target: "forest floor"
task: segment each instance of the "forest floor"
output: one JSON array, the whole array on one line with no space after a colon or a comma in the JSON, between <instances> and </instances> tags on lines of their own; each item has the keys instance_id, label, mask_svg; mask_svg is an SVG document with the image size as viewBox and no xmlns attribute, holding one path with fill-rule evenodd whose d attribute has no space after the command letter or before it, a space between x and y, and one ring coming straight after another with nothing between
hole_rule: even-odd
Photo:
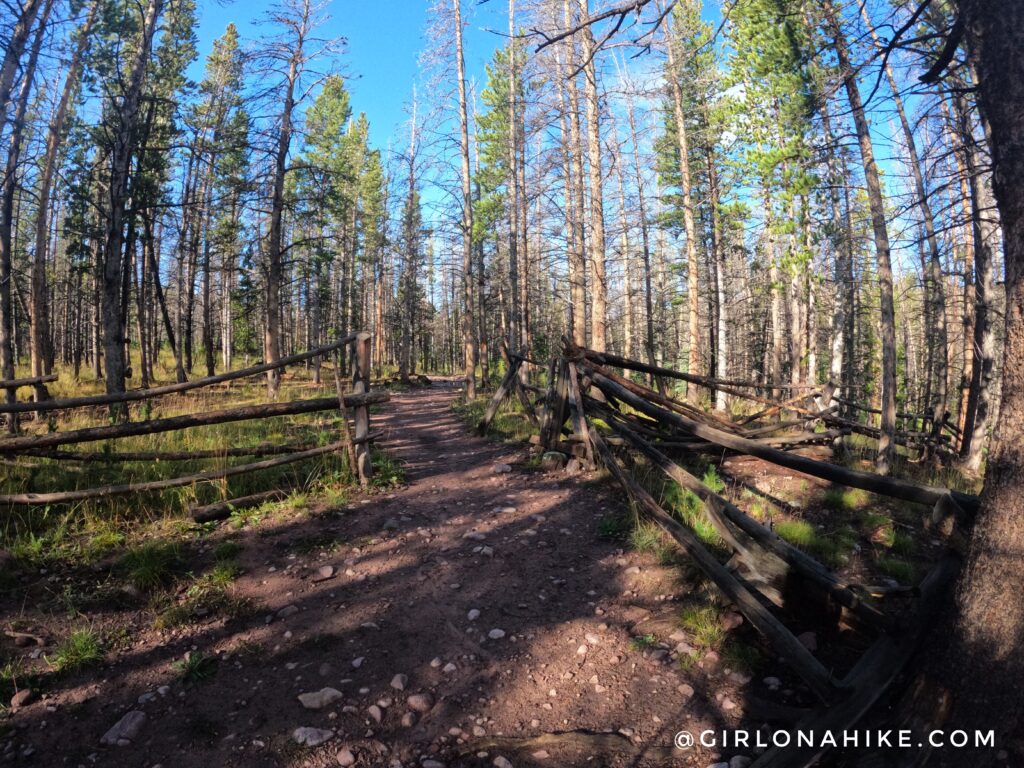
<instances>
[{"instance_id":1,"label":"forest floor","mask_svg":"<svg viewBox=\"0 0 1024 768\"><path fill-rule=\"evenodd\" d=\"M110 575L95 566L84 573L34 575L1 605L8 633L2 640L32 691L8 710L0 724L0 763L52 766L364 766L705 766L753 754L750 750L673 749L675 732L759 726L768 708L813 703L781 665L759 658L742 617L711 601L701 581L680 560L628 544L628 513L612 487L598 476L542 471L526 448L472 437L451 408L460 391L449 381L434 386L395 395L373 424L386 432L381 446L405 467L400 487L352 495L341 505L311 500L308 508L200 529L180 549L192 581L177 585L175 600L189 612L175 621L153 621L152 599L123 588L111 598ZM746 459L734 466L744 483L769 496L779 485ZM98 596L88 607L62 611L53 596L70 589ZM227 570L224 589L202 589ZM66 640L87 622L79 646ZM807 478L784 473L806 493Z\"/></svg>"}]
</instances>

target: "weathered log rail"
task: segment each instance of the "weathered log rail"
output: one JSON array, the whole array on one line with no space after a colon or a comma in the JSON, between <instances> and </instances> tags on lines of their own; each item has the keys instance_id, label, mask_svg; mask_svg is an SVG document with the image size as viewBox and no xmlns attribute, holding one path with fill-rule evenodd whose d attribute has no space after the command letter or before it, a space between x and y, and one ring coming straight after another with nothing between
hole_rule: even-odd
<instances>
[{"instance_id":1,"label":"weathered log rail","mask_svg":"<svg viewBox=\"0 0 1024 768\"><path fill-rule=\"evenodd\" d=\"M35 402L0 404L0 413L14 415L25 411L49 411L81 409L140 401L209 387L259 374L349 350L351 355L352 391L343 391L337 363L334 367L336 396L241 406L140 421L131 421L50 433L14 435L0 439L0 455L7 458L28 457L77 462L185 461L243 456L270 457L243 464L206 470L172 478L62 491L0 494L0 506L29 506L70 503L136 493L154 492L214 480L220 480L346 451L352 470L363 486L373 477L369 445L381 435L370 431L370 406L388 401L391 395L383 391L370 391L370 333L363 332L347 335L331 344L266 363L192 381L128 392ZM197 451L77 451L59 450L65 446L170 432L197 427L328 411L341 411L341 439L326 445L262 445L251 447L226 446ZM199 508L199 517L212 519L223 510ZM33 379L2 384L34 385L39 382ZM230 509L234 500L225 500L217 503ZM350 410L353 429L349 427Z\"/></svg>"},{"instance_id":2,"label":"weathered log rail","mask_svg":"<svg viewBox=\"0 0 1024 768\"><path fill-rule=\"evenodd\" d=\"M272 363L266 363L195 380L119 393L94 395L62 399L53 399L41 402L0 403L0 413L47 412L58 410L67 410L91 406L102 406L136 402L208 387L222 383L256 376L273 370L277 370L318 357L328 356L333 352L349 346L358 341L360 334L351 334L329 345L282 358ZM48 381L56 380L56 374L44 378ZM23 380L34 384L36 380Z\"/></svg>"},{"instance_id":3,"label":"weathered log rail","mask_svg":"<svg viewBox=\"0 0 1024 768\"><path fill-rule=\"evenodd\" d=\"M547 393L539 418L541 450L560 451L573 446L573 455L602 464L634 503L640 514L661 528L732 603L819 700L820 708L800 712L797 727L836 730L852 727L881 698L910 659L944 592L959 568L957 525L966 523L978 503L975 497L940 487L854 470L794 452L818 442L831 442L855 430L850 422L835 415L839 403L821 403L817 387L759 387L763 391L796 392L781 403L743 390L756 386L750 382L720 381L579 348L566 341L564 352L550 362ZM693 475L671 457L675 451L728 451L744 454L844 486L932 507L932 529L947 534L950 548L917 586L889 590L911 606L903 612L886 611L879 601L884 590L847 581L811 555L791 545ZM786 600L802 587L830 601L850 625L875 639L845 676L839 677L808 650L785 624ZM732 555L724 565L688 525L665 509L631 473L628 461L639 457L699 499L705 516ZM647 374L654 381L678 379L765 405L754 418L730 421L621 375L614 368ZM771 749L758 758L751 768L805 768L821 757L823 749ZM482 433L502 402L518 385L514 370L509 371L479 427ZM797 417L764 426L757 419L784 411ZM904 433L903 442L928 442L925 433ZM826 431L807 431L814 423L826 426ZM774 434L789 429L803 429L796 434Z\"/></svg>"}]
</instances>

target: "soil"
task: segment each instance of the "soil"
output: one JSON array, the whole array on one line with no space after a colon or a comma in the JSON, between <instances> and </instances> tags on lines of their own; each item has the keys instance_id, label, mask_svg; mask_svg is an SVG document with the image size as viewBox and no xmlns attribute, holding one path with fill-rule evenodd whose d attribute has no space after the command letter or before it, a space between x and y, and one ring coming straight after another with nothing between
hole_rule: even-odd
<instances>
[{"instance_id":1,"label":"soil","mask_svg":"<svg viewBox=\"0 0 1024 768\"><path fill-rule=\"evenodd\" d=\"M472 437L449 409L458 391L452 383L436 382L434 386L396 395L372 425L386 433L381 445L406 466L406 485L354 496L341 508L312 507L239 529L227 524L195 540L188 553L196 573L211 564L215 546L227 538L241 545L241 573L229 595L252 609L225 616L214 611L179 628L158 630L145 597L122 604L99 604L84 616L70 617L49 599L71 575L39 574L4 605L5 629L16 625L47 643L40 649L7 635L4 650L43 670L56 640L86 620L109 640L102 665L71 674L41 674L31 701L4 715L0 763L46 766L202 767L325 766L347 763L348 749L357 766L491 766L507 760L514 766L703 766L750 751L673 750L674 733L760 724L747 709L764 687L709 654L684 671L673 648L686 639L676 620L693 587L679 567L630 549L622 538L608 538L607 520L628 514L614 489L587 476L537 470L524 448ZM121 746L100 744L102 738L127 712L144 712L143 726ZM179 663L188 652L212 659L206 679L185 681ZM321 710L306 709L297 696L331 687L342 696ZM297 745L293 733L302 726L331 731L329 740L316 748ZM800 705L800 691L788 690L786 704ZM419 713L406 699L426 693ZM783 672L770 668L758 674L783 677ZM113 577L95 574L96 585Z\"/></svg>"}]
</instances>

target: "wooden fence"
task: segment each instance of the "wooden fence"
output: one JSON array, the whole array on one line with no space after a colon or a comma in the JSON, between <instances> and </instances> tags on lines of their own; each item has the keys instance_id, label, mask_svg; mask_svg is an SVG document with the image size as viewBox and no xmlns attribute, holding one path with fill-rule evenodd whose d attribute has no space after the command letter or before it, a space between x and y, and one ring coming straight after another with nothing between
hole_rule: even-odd
<instances>
[{"instance_id":1,"label":"wooden fence","mask_svg":"<svg viewBox=\"0 0 1024 768\"><path fill-rule=\"evenodd\" d=\"M814 731L849 729L880 698L910 659L943 594L957 574L964 543L957 526L968 521L978 505L975 497L947 489L860 471L794 453L792 449L850 432L827 404L814 402L815 388L779 387L783 391L800 393L780 403L748 392L748 383L698 377L575 346L568 342L549 368L549 386L539 418L539 442L544 450L564 452L605 467L635 504L640 514L660 527L736 608L804 683L820 704L815 708L788 713L791 725ZM884 588L855 583L778 536L771 528L754 519L672 459L678 451L706 451L742 453L840 485L929 506L935 531L945 535L950 547L918 584ZM867 649L844 676L827 667L784 623L794 596L800 601L809 596L823 596L868 642ZM699 499L704 515L730 552L730 561L724 565L688 525L662 507L629 470L630 460L640 458ZM667 395L658 379L679 379L764 405L754 417L735 421ZM751 768L805 768L818 760L826 748L772 748L756 759ZM519 386L511 368L479 427L483 432L504 398ZM797 418L757 427L754 420L785 411ZM623 374L631 370L649 375L648 387ZM903 611L884 604L887 596L900 595ZM803 429L795 436L771 436L789 426ZM810 431L814 423L837 427L823 432ZM821 605L815 597L808 605Z\"/></svg>"},{"instance_id":2,"label":"wooden fence","mask_svg":"<svg viewBox=\"0 0 1024 768\"><path fill-rule=\"evenodd\" d=\"M0 440L0 458L34 457L75 462L179 461L232 456L254 456L259 461L158 480L53 492L28 492L0 495L0 506L33 506L76 502L129 494L158 491L265 470L344 450L353 471L364 487L372 478L371 442L380 435L371 433L369 406L390 400L388 392L370 390L370 364L371 334L362 332L345 336L334 343L271 362L182 383L118 393L29 402L0 403L0 414L5 414L16 432L18 414L85 410L104 407L123 407L119 415L127 419L129 404L200 389L258 375L316 358L338 357L334 369L335 396L240 406L163 418L120 422L65 431L12 435ZM341 411L341 435L328 445L262 445L249 448L226 447L205 451L173 451L75 452L63 447L144 435L151 435L202 426L335 410ZM204 521L228 516L232 510L284 495L280 488L241 498L191 508L194 518ZM344 392L340 375L340 355L347 352L351 355L352 389ZM0 389L37 385L41 380L0 381Z\"/></svg>"}]
</instances>

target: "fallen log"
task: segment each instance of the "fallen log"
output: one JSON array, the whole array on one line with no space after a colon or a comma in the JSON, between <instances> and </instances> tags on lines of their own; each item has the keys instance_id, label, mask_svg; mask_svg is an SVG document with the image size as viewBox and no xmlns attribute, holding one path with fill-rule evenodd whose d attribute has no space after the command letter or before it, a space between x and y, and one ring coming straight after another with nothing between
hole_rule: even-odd
<instances>
[{"instance_id":1,"label":"fallen log","mask_svg":"<svg viewBox=\"0 0 1024 768\"><path fill-rule=\"evenodd\" d=\"M138 401L191 390L242 378L246 378L307 360L317 356L324 355L349 344L358 336L354 334L345 337L332 344L282 358L276 361L191 381L120 393L98 395L73 398L48 400L40 403L26 402L0 404L0 413L39 412L70 409L89 406L99 406Z\"/></svg>"},{"instance_id":2,"label":"fallen log","mask_svg":"<svg viewBox=\"0 0 1024 768\"><path fill-rule=\"evenodd\" d=\"M293 454L243 465L209 470L176 478L131 484L114 485L70 491L45 493L27 493L0 495L0 506L31 506L77 502L119 495L159 491L205 481L223 479L247 473L273 468L335 452L344 446L343 441L333 443Z\"/></svg>"},{"instance_id":3,"label":"fallen log","mask_svg":"<svg viewBox=\"0 0 1024 768\"><path fill-rule=\"evenodd\" d=\"M742 437L721 431L661 407L621 386L595 369L589 369L592 379L599 388L645 414L723 447L763 459L776 464L839 484L909 501L933 506L945 494L950 493L962 507L971 510L976 509L978 502L976 497L955 491L850 469L816 460L760 444Z\"/></svg>"},{"instance_id":4,"label":"fallen log","mask_svg":"<svg viewBox=\"0 0 1024 768\"><path fill-rule=\"evenodd\" d=\"M272 501L276 501L286 498L289 492L283 489L274 489L267 491L204 505L189 504L189 512L195 522L199 523L212 522L228 518L236 510L251 508Z\"/></svg>"},{"instance_id":5,"label":"fallen log","mask_svg":"<svg viewBox=\"0 0 1024 768\"><path fill-rule=\"evenodd\" d=\"M157 419L145 422L137 422L96 427L39 435L13 437L0 440L0 454L11 454L33 449L52 448L57 446L158 433L193 427L261 418L317 412L337 409L339 404L337 397L247 406L231 409ZM345 406L352 407L386 402L391 398L387 392L373 392L365 394L349 394L344 397Z\"/></svg>"}]
</instances>

